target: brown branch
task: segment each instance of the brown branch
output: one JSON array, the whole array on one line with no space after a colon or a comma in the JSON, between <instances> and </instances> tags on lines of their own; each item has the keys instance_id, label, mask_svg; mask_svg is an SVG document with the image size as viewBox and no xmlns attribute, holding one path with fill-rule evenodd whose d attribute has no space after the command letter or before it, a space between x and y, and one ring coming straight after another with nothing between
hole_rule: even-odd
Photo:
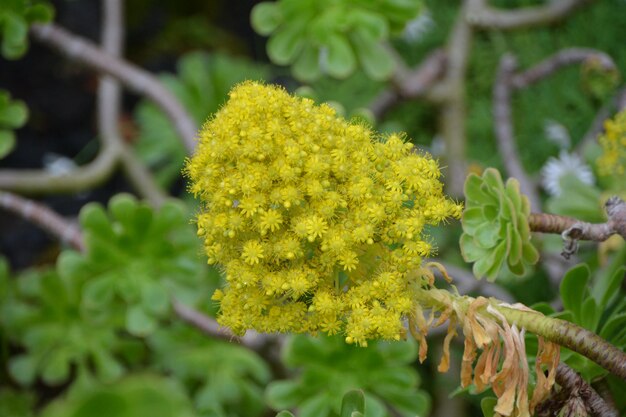
<instances>
[{"instance_id":1,"label":"brown branch","mask_svg":"<svg viewBox=\"0 0 626 417\"><path fill-rule=\"evenodd\" d=\"M179 318L195 327L207 335L217 339L228 341L232 341L241 342L241 339L233 334L228 329L221 326L212 318L190 307L183 304L176 300L172 300L172 306L174 311Z\"/></svg>"},{"instance_id":2,"label":"brown branch","mask_svg":"<svg viewBox=\"0 0 626 417\"><path fill-rule=\"evenodd\" d=\"M528 196L532 208L536 210L540 208L540 198L535 184L530 178L523 167L518 155L515 143L511 105L512 91L511 83L517 64L515 57L510 54L505 54L501 59L494 86L493 93L493 106L494 128L498 149L503 161L506 170L509 176L514 177L519 181L520 185L521 191Z\"/></svg>"},{"instance_id":3,"label":"brown branch","mask_svg":"<svg viewBox=\"0 0 626 417\"><path fill-rule=\"evenodd\" d=\"M626 240L626 202L617 196L613 196L606 201L605 206L608 219L605 223L594 224L577 220L573 218L564 216L542 213L532 213L528 218L530 231L544 233L557 233L561 234L565 242L565 246L562 255L567 258L577 251L577 244L579 240L585 240L601 242L606 240L616 233Z\"/></svg>"},{"instance_id":4,"label":"brown branch","mask_svg":"<svg viewBox=\"0 0 626 417\"><path fill-rule=\"evenodd\" d=\"M533 210L540 210L540 200L536 185L527 174L516 151L511 104L513 91L525 88L551 75L565 66L594 59L598 61L603 68L613 71L616 67L612 59L607 54L593 49L581 48L568 48L558 52L526 71L515 73L517 66L516 58L510 54L506 54L501 58L499 68L494 86L493 97L494 129L497 141L498 148L503 160L506 169L509 175L518 179L522 192L528 195Z\"/></svg>"},{"instance_id":5,"label":"brown branch","mask_svg":"<svg viewBox=\"0 0 626 417\"><path fill-rule=\"evenodd\" d=\"M467 3L461 7L446 47L447 64L444 79L433 88L432 94L442 99L439 122L442 136L444 140L446 149L446 160L447 168L446 183L449 195L458 196L463 196L463 186L466 175L466 122L467 118L465 88L465 78L473 35L473 29L466 19Z\"/></svg>"},{"instance_id":6,"label":"brown branch","mask_svg":"<svg viewBox=\"0 0 626 417\"><path fill-rule=\"evenodd\" d=\"M595 417L617 417L618 413L616 409L611 407L585 380L572 369L561 362L557 367L556 382L567 392L569 397L580 397L588 411Z\"/></svg>"},{"instance_id":7,"label":"brown branch","mask_svg":"<svg viewBox=\"0 0 626 417\"><path fill-rule=\"evenodd\" d=\"M118 119L121 93L118 82L113 77L103 76L98 89L97 100L99 137L101 144L100 152L92 162L63 175L54 174L39 170L0 170L0 189L26 194L43 194L72 193L91 188L107 180L120 164L130 181L141 195L150 201L153 206L159 207L167 197L154 180L151 174L132 152L122 139L118 129ZM103 3L103 49L113 56L120 54L123 35L123 30L120 0L108 0Z\"/></svg>"},{"instance_id":8,"label":"brown branch","mask_svg":"<svg viewBox=\"0 0 626 417\"><path fill-rule=\"evenodd\" d=\"M602 378L595 381L591 385L594 390L600 395L606 404L610 408L608 409L613 409L617 410L617 406L609 385L607 382L606 378Z\"/></svg>"},{"instance_id":9,"label":"brown branch","mask_svg":"<svg viewBox=\"0 0 626 417\"><path fill-rule=\"evenodd\" d=\"M176 300L173 300L172 304L174 311L179 318L195 327L207 335L214 338L237 343L251 350L258 352L263 349L269 344L277 342L276 338L269 335L261 335L252 331L248 331L244 336L240 337L233 334L230 330L219 325L215 319L203 313L183 304Z\"/></svg>"},{"instance_id":10,"label":"brown branch","mask_svg":"<svg viewBox=\"0 0 626 417\"><path fill-rule=\"evenodd\" d=\"M608 219L606 223L593 224L564 216L541 213L532 213L529 218L529 225L532 231L544 233L559 233L569 238L579 240L599 241L604 241L616 233L626 240L626 202L617 196L613 196L606 201L605 208L607 213Z\"/></svg>"},{"instance_id":11,"label":"brown branch","mask_svg":"<svg viewBox=\"0 0 626 417\"><path fill-rule=\"evenodd\" d=\"M47 45L55 48L72 60L83 64L98 71L116 78L130 89L149 98L162 110L171 121L189 152L195 148L195 138L197 126L193 119L173 94L159 81L153 75L138 67L104 52L92 42L75 35L54 24L43 25L35 24L31 26L30 32L35 39Z\"/></svg>"},{"instance_id":12,"label":"brown branch","mask_svg":"<svg viewBox=\"0 0 626 417\"><path fill-rule=\"evenodd\" d=\"M110 76L103 75L100 80L97 97L98 127L101 141L113 144L119 148L118 157L127 177L139 194L149 200L154 207L160 207L167 197L163 191L156 183L152 175L142 162L136 158L131 148L124 143L118 128L121 99L121 89L118 81ZM102 50L107 53L117 58L122 55L124 34L123 15L123 7L122 0L106 0L102 2L103 12Z\"/></svg>"},{"instance_id":13,"label":"brown branch","mask_svg":"<svg viewBox=\"0 0 626 417\"><path fill-rule=\"evenodd\" d=\"M594 49L586 48L566 48L552 55L526 71L516 74L511 77L510 83L512 87L519 90L527 87L551 75L562 68L569 65L582 63L596 60L604 70L613 71L617 69L613 59L605 53Z\"/></svg>"},{"instance_id":14,"label":"brown branch","mask_svg":"<svg viewBox=\"0 0 626 417\"><path fill-rule=\"evenodd\" d=\"M526 7L513 10L504 10L495 8L488 5L488 0L471 0L468 12L468 19L472 25L478 28L489 29L511 30L554 23L564 18L571 13L577 8L589 2L589 0L564 0L548 1L545 5L541 6Z\"/></svg>"},{"instance_id":15,"label":"brown branch","mask_svg":"<svg viewBox=\"0 0 626 417\"><path fill-rule=\"evenodd\" d=\"M25 194L44 194L73 193L91 188L106 181L114 171L119 161L118 157L120 150L115 144L104 143L97 157L93 161L70 172L62 175L49 173L41 170L26 170L6 169L0 171L0 189Z\"/></svg>"},{"instance_id":16,"label":"brown branch","mask_svg":"<svg viewBox=\"0 0 626 417\"><path fill-rule=\"evenodd\" d=\"M0 207L21 217L33 223L65 243L80 251L84 251L84 245L81 233L78 227L55 212L47 207L9 192L0 190Z\"/></svg>"},{"instance_id":17,"label":"brown branch","mask_svg":"<svg viewBox=\"0 0 626 417\"><path fill-rule=\"evenodd\" d=\"M446 62L446 55L443 50L437 49L426 57L419 66L411 70L404 69L403 65L399 63L399 68L393 76L391 80L392 88L382 91L372 102L369 107L376 118L380 118L394 105L401 100L423 98L434 98L429 94L431 89L444 73Z\"/></svg>"}]
</instances>

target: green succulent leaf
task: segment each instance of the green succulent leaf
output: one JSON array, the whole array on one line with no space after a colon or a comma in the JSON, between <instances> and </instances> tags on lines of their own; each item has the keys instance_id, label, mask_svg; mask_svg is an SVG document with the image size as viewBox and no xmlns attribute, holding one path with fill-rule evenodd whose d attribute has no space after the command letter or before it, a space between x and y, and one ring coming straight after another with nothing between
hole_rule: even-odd
<instances>
[{"instance_id":1,"label":"green succulent leaf","mask_svg":"<svg viewBox=\"0 0 626 417\"><path fill-rule=\"evenodd\" d=\"M356 59L353 51L349 43L345 37L340 35L331 35L328 40L328 44L327 71L329 75L338 78L344 78L351 74L356 67Z\"/></svg>"},{"instance_id":2,"label":"green succulent leaf","mask_svg":"<svg viewBox=\"0 0 626 417\"><path fill-rule=\"evenodd\" d=\"M363 31L356 31L352 34L351 38L356 54L365 73L373 80L385 80L389 78L395 69L395 61L393 57L387 49L368 33Z\"/></svg>"},{"instance_id":3,"label":"green succulent leaf","mask_svg":"<svg viewBox=\"0 0 626 417\"><path fill-rule=\"evenodd\" d=\"M395 69L395 61L383 45L389 40L392 32L398 34L410 20L416 17L421 8L421 1L389 0L378 2L356 2L349 0L331 0L309 1L278 0L274 3L263 2L254 7L251 16L252 26L259 34L270 37L267 46L268 55L273 62L280 65L292 65L291 69L294 76L302 81L311 81L323 73L342 80L355 72L358 64L372 80L387 80ZM328 59L318 59L318 51L328 55Z\"/></svg>"},{"instance_id":4,"label":"green succulent leaf","mask_svg":"<svg viewBox=\"0 0 626 417\"><path fill-rule=\"evenodd\" d=\"M564 307L574 313L574 317L578 319L581 317L583 301L587 292L587 286L590 276L590 268L585 264L579 264L568 271L563 278L560 285L560 291Z\"/></svg>"},{"instance_id":5,"label":"green succulent leaf","mask_svg":"<svg viewBox=\"0 0 626 417\"><path fill-rule=\"evenodd\" d=\"M112 416L123 417L149 416L154 417L192 417L196 415L184 390L176 381L153 375L136 375L125 379L113 385L98 385L82 390L71 396L65 396L49 405L40 416L45 417L108 417Z\"/></svg>"},{"instance_id":6,"label":"green succulent leaf","mask_svg":"<svg viewBox=\"0 0 626 417\"><path fill-rule=\"evenodd\" d=\"M280 65L288 65L294 61L302 49L304 42L301 36L301 28L296 26L290 26L281 29L273 36L270 39L267 44L267 51L269 56L272 61Z\"/></svg>"},{"instance_id":7,"label":"green succulent leaf","mask_svg":"<svg viewBox=\"0 0 626 417\"><path fill-rule=\"evenodd\" d=\"M320 417L340 412L340 406L345 395L355 389L362 390L365 400L365 415L371 416L386 415L385 407L380 402L386 402L401 411L402 415L425 415L430 405L427 395L417 389L419 378L415 370L408 365L416 359L417 353L415 342L391 343L375 343L365 349L348 345L339 337L323 337L315 338L299 335L290 339L284 351L284 363L291 367L301 368L302 372L297 379L272 382L268 388L267 395L270 405L276 409L283 409L297 407L301 416L303 404L309 409L319 413ZM336 365L330 367L323 365L329 361ZM349 372L348 369L359 369L359 373ZM324 397L326 406L321 404Z\"/></svg>"},{"instance_id":8,"label":"green succulent leaf","mask_svg":"<svg viewBox=\"0 0 626 417\"><path fill-rule=\"evenodd\" d=\"M365 398L362 390L353 390L346 393L343 398L341 408L340 417L353 417L355 412L363 414L365 413Z\"/></svg>"},{"instance_id":9,"label":"green succulent leaf","mask_svg":"<svg viewBox=\"0 0 626 417\"><path fill-rule=\"evenodd\" d=\"M280 8L276 3L267 2L263 2L254 6L251 13L251 23L254 30L260 34L266 36L272 33L282 22L282 16Z\"/></svg>"},{"instance_id":10,"label":"green succulent leaf","mask_svg":"<svg viewBox=\"0 0 626 417\"><path fill-rule=\"evenodd\" d=\"M154 364L160 371L172 375L189 387L194 387L189 392L197 408L204 413L223 415L237 415L255 417L261 417L266 410L262 389L269 383L271 374L267 364L253 352L238 345L208 338L198 331L182 323L167 328L163 326L147 338L147 342L154 355ZM274 407L280 409L287 407Z\"/></svg>"},{"instance_id":11,"label":"green succulent leaf","mask_svg":"<svg viewBox=\"0 0 626 417\"><path fill-rule=\"evenodd\" d=\"M463 233L460 239L461 254L466 262L474 262L472 270L477 278L486 277L490 280L495 280L503 267L516 275L523 275L538 261L539 253L530 241L531 236L528 223L529 207L527 197L520 193L519 183L514 179L509 179L505 185L499 172L492 168L487 168L481 177L472 173L466 180L464 187L466 198L466 206L462 218Z\"/></svg>"},{"instance_id":12,"label":"green succulent leaf","mask_svg":"<svg viewBox=\"0 0 626 417\"><path fill-rule=\"evenodd\" d=\"M483 414L484 417L493 417L495 412L494 413L494 409L496 406L497 402L497 398L491 397L486 397L481 400L480 404L481 410Z\"/></svg>"},{"instance_id":13,"label":"green succulent leaf","mask_svg":"<svg viewBox=\"0 0 626 417\"><path fill-rule=\"evenodd\" d=\"M6 156L14 150L16 144L15 135L11 130L0 129L0 160Z\"/></svg>"},{"instance_id":14,"label":"green succulent leaf","mask_svg":"<svg viewBox=\"0 0 626 417\"><path fill-rule=\"evenodd\" d=\"M13 0L11 1L4 1L0 10L0 38L2 55L7 59L18 59L26 52L28 45L28 29L30 24L35 23L46 23L53 19L53 8L46 2L37 2L22 0Z\"/></svg>"},{"instance_id":15,"label":"green succulent leaf","mask_svg":"<svg viewBox=\"0 0 626 417\"><path fill-rule=\"evenodd\" d=\"M33 417L32 411L34 408L35 402L35 398L34 394L30 392L14 391L3 387L0 391L0 415L8 417Z\"/></svg>"},{"instance_id":16,"label":"green succulent leaf","mask_svg":"<svg viewBox=\"0 0 626 417\"><path fill-rule=\"evenodd\" d=\"M8 369L11 376L20 384L26 386L32 384L35 379L37 370L37 361L35 357L27 355L22 355L11 358Z\"/></svg>"},{"instance_id":17,"label":"green succulent leaf","mask_svg":"<svg viewBox=\"0 0 626 417\"><path fill-rule=\"evenodd\" d=\"M7 155L15 148L16 142L16 138L13 130L21 127L25 124L28 117L28 110L25 104L19 100L11 100L10 94L4 90L0 90L0 160ZM2 13L0 10L0 25L1 27Z\"/></svg>"}]
</instances>

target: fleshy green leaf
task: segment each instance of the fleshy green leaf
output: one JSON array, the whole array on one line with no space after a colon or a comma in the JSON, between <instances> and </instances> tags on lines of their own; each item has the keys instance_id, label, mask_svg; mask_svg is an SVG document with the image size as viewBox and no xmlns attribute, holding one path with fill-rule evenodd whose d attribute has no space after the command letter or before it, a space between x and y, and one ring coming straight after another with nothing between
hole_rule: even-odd
<instances>
[{"instance_id":1,"label":"fleshy green leaf","mask_svg":"<svg viewBox=\"0 0 626 417\"><path fill-rule=\"evenodd\" d=\"M164 315L167 311L169 307L169 295L163 286L158 283L146 282L142 287L142 305L145 310L157 315Z\"/></svg>"},{"instance_id":2,"label":"fleshy green leaf","mask_svg":"<svg viewBox=\"0 0 626 417\"><path fill-rule=\"evenodd\" d=\"M97 234L99 238L105 241L110 241L115 239L116 235L112 227L107 215L102 207L99 204L91 203L82 208L79 217L82 228L87 229L92 233Z\"/></svg>"},{"instance_id":3,"label":"fleshy green leaf","mask_svg":"<svg viewBox=\"0 0 626 417\"><path fill-rule=\"evenodd\" d=\"M5 129L0 129L0 159L3 158L13 151L15 147L16 143L15 136L13 132Z\"/></svg>"},{"instance_id":4,"label":"fleshy green leaf","mask_svg":"<svg viewBox=\"0 0 626 417\"><path fill-rule=\"evenodd\" d=\"M14 129L19 128L23 126L27 120L28 116L28 109L22 101L17 100L11 102L0 110L0 126L8 127Z\"/></svg>"},{"instance_id":5,"label":"fleshy green leaf","mask_svg":"<svg viewBox=\"0 0 626 417\"><path fill-rule=\"evenodd\" d=\"M26 386L31 385L35 379L37 366L36 358L28 355L21 355L11 358L9 361L8 367L10 375L20 384Z\"/></svg>"},{"instance_id":6,"label":"fleshy green leaf","mask_svg":"<svg viewBox=\"0 0 626 417\"><path fill-rule=\"evenodd\" d=\"M466 262L474 262L486 256L488 251L478 246L475 242L473 237L469 235L464 233L461 237L460 242L461 251L463 258Z\"/></svg>"},{"instance_id":7,"label":"fleshy green leaf","mask_svg":"<svg viewBox=\"0 0 626 417\"><path fill-rule=\"evenodd\" d=\"M66 380L69 374L69 354L63 349L59 349L46 356L46 359L43 365L42 377L45 382L50 385L56 385Z\"/></svg>"},{"instance_id":8,"label":"fleshy green leaf","mask_svg":"<svg viewBox=\"0 0 626 417\"><path fill-rule=\"evenodd\" d=\"M600 336L608 341L612 341L618 334L626 328L626 312L621 312L623 313L616 314L609 317L599 333Z\"/></svg>"},{"instance_id":9,"label":"fleshy green leaf","mask_svg":"<svg viewBox=\"0 0 626 417\"><path fill-rule=\"evenodd\" d=\"M263 2L254 6L251 12L251 24L255 31L260 34L266 36L275 31L282 21L283 17L280 8L276 3L267 2Z\"/></svg>"},{"instance_id":10,"label":"fleshy green leaf","mask_svg":"<svg viewBox=\"0 0 626 417\"><path fill-rule=\"evenodd\" d=\"M126 329L132 334L140 337L149 335L151 333L157 328L157 324L153 317L152 317L145 312L141 306L134 306L129 308L126 318Z\"/></svg>"},{"instance_id":11,"label":"fleshy green leaf","mask_svg":"<svg viewBox=\"0 0 626 417\"><path fill-rule=\"evenodd\" d=\"M321 73L318 61L319 52L315 47L308 45L304 47L302 52L292 67L292 72L297 79L304 81L312 81L318 78L321 74Z\"/></svg>"},{"instance_id":12,"label":"fleshy green leaf","mask_svg":"<svg viewBox=\"0 0 626 417\"><path fill-rule=\"evenodd\" d=\"M476 228L475 232L473 235L475 241L478 246L486 249L495 246L498 241L498 237L500 226L498 223L492 222L486 222Z\"/></svg>"},{"instance_id":13,"label":"fleshy green leaf","mask_svg":"<svg viewBox=\"0 0 626 417\"><path fill-rule=\"evenodd\" d=\"M375 80L385 80L389 78L395 69L395 63L394 59L390 54L377 40L367 33L362 31L356 31L352 34L351 38L356 54L363 69L368 76Z\"/></svg>"},{"instance_id":14,"label":"fleshy green leaf","mask_svg":"<svg viewBox=\"0 0 626 417\"><path fill-rule=\"evenodd\" d=\"M267 51L270 58L273 62L279 65L287 65L291 63L295 60L302 49L304 42L301 36L301 28L296 26L289 26L289 27L278 30L275 35L271 37L267 44Z\"/></svg>"},{"instance_id":15,"label":"fleshy green leaf","mask_svg":"<svg viewBox=\"0 0 626 417\"><path fill-rule=\"evenodd\" d=\"M532 243L527 242L522 245L522 255L524 262L530 265L533 265L537 263L539 259L539 253Z\"/></svg>"},{"instance_id":16,"label":"fleshy green leaf","mask_svg":"<svg viewBox=\"0 0 626 417\"><path fill-rule=\"evenodd\" d=\"M591 291L599 306L604 308L609 303L610 299L616 295L626 273L626 266L621 266L611 274L609 273L601 274L598 281L593 286Z\"/></svg>"},{"instance_id":17,"label":"fleshy green leaf","mask_svg":"<svg viewBox=\"0 0 626 417\"><path fill-rule=\"evenodd\" d=\"M322 392L314 396L301 403L298 407L299 413L298 412L299 417L318 417L327 415L331 408L328 400L328 396L326 392Z\"/></svg>"},{"instance_id":18,"label":"fleshy green leaf","mask_svg":"<svg viewBox=\"0 0 626 417\"><path fill-rule=\"evenodd\" d=\"M347 17L347 24L352 27L367 32L373 39L381 40L385 39L388 35L389 30L387 22L382 15L368 10L357 9L350 12Z\"/></svg>"},{"instance_id":19,"label":"fleshy green leaf","mask_svg":"<svg viewBox=\"0 0 626 417\"><path fill-rule=\"evenodd\" d=\"M300 398L300 394L299 387L291 381L276 381L269 384L266 391L266 396L268 403L272 408L277 409L289 408L297 404Z\"/></svg>"},{"instance_id":20,"label":"fleshy green leaf","mask_svg":"<svg viewBox=\"0 0 626 417\"><path fill-rule=\"evenodd\" d=\"M560 292L564 308L572 311L576 319L580 321L583 301L588 291L587 289L587 285L590 275L590 268L585 264L579 264L570 269L563 278L560 285Z\"/></svg>"},{"instance_id":21,"label":"fleshy green leaf","mask_svg":"<svg viewBox=\"0 0 626 417\"><path fill-rule=\"evenodd\" d=\"M53 19L54 15L54 10L51 5L40 3L36 3L38 4L33 4L25 11L24 16L26 20L30 23L45 23L49 22Z\"/></svg>"},{"instance_id":22,"label":"fleshy green leaf","mask_svg":"<svg viewBox=\"0 0 626 417\"><path fill-rule=\"evenodd\" d=\"M593 331L595 331L597 327L600 317L603 311L597 307L595 300L591 297L587 297L584 301L582 305L581 314L581 319L580 324L584 327Z\"/></svg>"},{"instance_id":23,"label":"fleshy green leaf","mask_svg":"<svg viewBox=\"0 0 626 417\"><path fill-rule=\"evenodd\" d=\"M481 400L480 404L482 413L484 417L493 417L494 415L494 409L497 403L497 398L491 397L486 397Z\"/></svg>"},{"instance_id":24,"label":"fleshy green leaf","mask_svg":"<svg viewBox=\"0 0 626 417\"><path fill-rule=\"evenodd\" d=\"M328 43L327 72L332 76L338 78L344 78L351 74L356 69L356 59L352 49L346 38L340 35L333 35L329 37Z\"/></svg>"},{"instance_id":25,"label":"fleshy green leaf","mask_svg":"<svg viewBox=\"0 0 626 417\"><path fill-rule=\"evenodd\" d=\"M464 194L467 200L474 202L478 204L486 202L489 198L482 189L483 179L479 176L472 173L466 179L464 186Z\"/></svg>"},{"instance_id":26,"label":"fleshy green leaf","mask_svg":"<svg viewBox=\"0 0 626 417\"><path fill-rule=\"evenodd\" d=\"M365 398L362 390L351 390L344 395L342 402L341 408L340 417L352 417L354 412L365 413Z\"/></svg>"},{"instance_id":27,"label":"fleshy green leaf","mask_svg":"<svg viewBox=\"0 0 626 417\"><path fill-rule=\"evenodd\" d=\"M25 53L27 45L27 37L28 27L26 22L23 17L9 11L2 14L2 51L4 56L9 59L17 59Z\"/></svg>"}]
</instances>

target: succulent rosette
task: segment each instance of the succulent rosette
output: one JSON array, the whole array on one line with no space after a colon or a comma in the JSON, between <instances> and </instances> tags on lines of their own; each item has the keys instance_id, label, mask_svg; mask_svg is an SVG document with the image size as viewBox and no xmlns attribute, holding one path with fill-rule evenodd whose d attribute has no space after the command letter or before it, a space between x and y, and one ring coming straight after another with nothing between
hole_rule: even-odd
<instances>
[{"instance_id":1,"label":"succulent rosette","mask_svg":"<svg viewBox=\"0 0 626 417\"><path fill-rule=\"evenodd\" d=\"M504 266L515 275L522 275L538 261L538 252L530 241L531 237L528 219L530 212L530 205L527 197L520 192L519 182L512 177L504 184L500 174L496 169L490 168L485 170L482 176L472 174L467 178L464 189L467 204L462 217L463 234L460 239L462 255L465 261L474 263L473 272L478 279L485 277L490 281L494 281Z\"/></svg>"}]
</instances>

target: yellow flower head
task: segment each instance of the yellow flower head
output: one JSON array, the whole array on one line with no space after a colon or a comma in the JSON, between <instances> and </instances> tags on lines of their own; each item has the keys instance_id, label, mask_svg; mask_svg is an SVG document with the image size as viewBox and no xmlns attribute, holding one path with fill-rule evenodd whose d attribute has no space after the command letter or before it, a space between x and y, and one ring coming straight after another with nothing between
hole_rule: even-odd
<instances>
[{"instance_id":1,"label":"yellow flower head","mask_svg":"<svg viewBox=\"0 0 626 417\"><path fill-rule=\"evenodd\" d=\"M623 110L612 119L607 120L604 125L605 129L605 133L598 138L599 143L602 148L602 154L597 161L599 172L603 175L624 175L626 166L626 110Z\"/></svg>"},{"instance_id":2,"label":"yellow flower head","mask_svg":"<svg viewBox=\"0 0 626 417\"><path fill-rule=\"evenodd\" d=\"M228 284L213 297L220 302L219 322L239 334L252 329L264 332L308 332L345 333L347 341L363 345L373 338L398 339L405 334L401 320L414 312L412 292L427 284L419 274L408 274L420 267L422 257L429 256L432 245L422 228L461 214L461 206L443 196L438 165L429 155L418 153L400 134L382 138L366 127L343 120L329 105L316 106L311 100L291 96L281 88L246 81L231 90L229 102L200 130L198 150L186 167L192 191L202 202L202 210L197 219L199 235L203 237L209 262L219 264L224 270Z\"/></svg>"}]
</instances>

